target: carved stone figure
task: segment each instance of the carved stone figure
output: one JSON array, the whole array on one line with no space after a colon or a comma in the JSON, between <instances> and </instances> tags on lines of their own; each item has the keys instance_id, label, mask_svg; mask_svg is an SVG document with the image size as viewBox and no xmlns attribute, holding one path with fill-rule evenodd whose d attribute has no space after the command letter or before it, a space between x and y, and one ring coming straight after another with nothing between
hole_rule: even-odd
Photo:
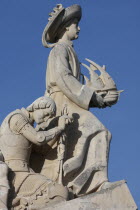
<instances>
[{"instance_id":1,"label":"carved stone figure","mask_svg":"<svg viewBox=\"0 0 140 210\"><path fill-rule=\"evenodd\" d=\"M47 123L47 120L53 117L56 111L56 107L54 102L51 98L43 96L34 101L31 105L26 108L18 109L8 115L4 120L1 126L0 147L5 162L9 168L9 175L8 173L10 188L10 192L8 202L9 207L12 207L16 209L22 208L23 209L27 209L32 206L32 208L37 209L44 207L51 203L69 199L68 198L68 192L67 188L59 184L55 183L48 179L44 176L36 173L30 168L29 161L33 143L39 146L47 144L55 137L58 137L63 131L65 128L65 126L69 121L67 116L61 116L59 119L58 126L46 131L35 130L34 125L34 121L39 125L43 123ZM4 165L0 165L1 168ZM2 173L1 169L0 176Z\"/></svg>"},{"instance_id":2,"label":"carved stone figure","mask_svg":"<svg viewBox=\"0 0 140 210\"><path fill-rule=\"evenodd\" d=\"M39 98L26 108L18 109L9 114L4 120L0 128L0 209L25 210L41 210L62 209L66 210L95 209L128 209L137 209L136 205L127 187L125 180L112 183L109 182L107 173L109 150L111 134L107 129L89 110L90 107L103 108L110 107L117 103L121 91L118 91L115 83L111 77L106 71L104 66L100 66L94 62L88 59L85 60L91 65L81 64L89 70L90 79L81 74L79 61L73 47L73 40L77 39L79 35L80 29L78 25L82 15L81 7L78 5L73 5L67 8L63 8L59 3L50 15L49 21L43 32L42 42L45 47L52 47L48 60L46 78L46 89L45 96ZM97 70L101 74L96 74Z\"/></svg>"},{"instance_id":3,"label":"carved stone figure","mask_svg":"<svg viewBox=\"0 0 140 210\"><path fill-rule=\"evenodd\" d=\"M42 40L44 47L53 47L50 53L48 60L46 78L46 95L50 97L55 101L57 108L56 116L60 116L66 106L67 108L68 115L73 117L73 122L65 131L66 135L63 144L65 144L65 157L63 167L63 183L70 188L75 195L81 195L96 191L101 187L104 188L110 185L108 181L107 171L109 147L111 136L110 132L106 128L89 110L90 107L104 108L108 106L111 106L117 102L120 93L118 92L114 82L109 75L105 72L105 68L100 66L89 60L87 60L91 63L91 67L85 66L90 70L91 78L86 84L81 84L80 80L81 74L79 61L73 47L73 40L77 39L81 28L78 25L82 15L81 7L78 5L74 5L67 8L63 8L62 5L58 5L50 15L49 21L43 32ZM42 172L47 176L57 181L58 175L57 164L61 163L57 160L57 156L54 152L57 146L57 140L52 147L52 154L51 151L45 161L45 171ZM51 166L53 177L48 173L47 166ZM94 72L92 72L99 69L102 73L100 77Z\"/></svg>"}]
</instances>

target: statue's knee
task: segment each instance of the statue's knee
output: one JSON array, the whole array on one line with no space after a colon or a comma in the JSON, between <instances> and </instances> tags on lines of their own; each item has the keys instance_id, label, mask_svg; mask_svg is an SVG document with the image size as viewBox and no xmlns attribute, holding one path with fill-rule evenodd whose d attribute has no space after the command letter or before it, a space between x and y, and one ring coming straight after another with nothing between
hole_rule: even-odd
<instances>
[{"instance_id":1,"label":"statue's knee","mask_svg":"<svg viewBox=\"0 0 140 210\"><path fill-rule=\"evenodd\" d=\"M66 186L65 188L63 185L56 183L51 183L50 185L49 183L48 190L48 195L49 199L54 200L58 200L58 201L62 200L60 201L68 200L69 196L69 192Z\"/></svg>"}]
</instances>

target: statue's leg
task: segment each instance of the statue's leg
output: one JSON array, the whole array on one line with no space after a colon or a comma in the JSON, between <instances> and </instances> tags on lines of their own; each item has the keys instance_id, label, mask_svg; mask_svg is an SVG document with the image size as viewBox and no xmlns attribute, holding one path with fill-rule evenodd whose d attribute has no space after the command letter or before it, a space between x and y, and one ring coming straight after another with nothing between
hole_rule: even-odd
<instances>
[{"instance_id":1,"label":"statue's leg","mask_svg":"<svg viewBox=\"0 0 140 210\"><path fill-rule=\"evenodd\" d=\"M81 167L81 166L83 162L84 157L87 150L88 145L87 136L84 137L83 135L81 138L79 138L76 148L76 151L74 157L69 159L64 163L63 167L64 175L68 174L68 173L73 171Z\"/></svg>"},{"instance_id":2,"label":"statue's leg","mask_svg":"<svg viewBox=\"0 0 140 210\"><path fill-rule=\"evenodd\" d=\"M85 157L88 152L89 145L92 138L96 137L99 132L100 134L103 130L107 130L106 129L96 117L89 112L87 111L82 110L79 114L79 123L78 121L79 126L77 132L80 132L81 134L81 135L77 142L74 153L74 157L71 158L66 161L63 166L64 174L65 175L80 168L83 164L83 161ZM69 133L73 138L74 138L78 137L75 135L75 136L71 134ZM69 140L69 135L68 137Z\"/></svg>"},{"instance_id":3,"label":"statue's leg","mask_svg":"<svg viewBox=\"0 0 140 210\"><path fill-rule=\"evenodd\" d=\"M109 145L111 137L111 135L109 131L105 130L96 135L95 137L91 139L91 141L89 145L88 152L86 160L86 163L82 172L70 183L69 182L69 187L72 187L75 194L83 194L91 192L89 191L94 191L104 182L108 180L107 173L108 157L109 149ZM86 185L87 181L88 183L88 188Z\"/></svg>"},{"instance_id":4,"label":"statue's leg","mask_svg":"<svg viewBox=\"0 0 140 210\"><path fill-rule=\"evenodd\" d=\"M90 157L92 156L92 153L96 155L92 158L95 158L96 163L99 163L100 166L105 166L100 170L95 172L93 176L92 174L89 180L90 184L88 188L86 190L87 193L97 190L100 185L105 182L108 181L108 165L109 153L111 137L112 137L110 132L107 130L105 131L104 131L100 137L100 139L95 145L97 146L93 149L95 150L89 151L88 162L90 161ZM94 142L90 142L93 144L94 144ZM92 144L91 147L92 149Z\"/></svg>"}]
</instances>

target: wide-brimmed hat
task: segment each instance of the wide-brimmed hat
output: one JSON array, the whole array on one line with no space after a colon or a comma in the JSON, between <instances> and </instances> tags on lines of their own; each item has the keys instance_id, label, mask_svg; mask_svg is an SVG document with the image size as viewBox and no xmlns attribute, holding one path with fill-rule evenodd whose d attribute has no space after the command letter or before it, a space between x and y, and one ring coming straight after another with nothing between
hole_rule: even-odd
<instances>
[{"instance_id":1,"label":"wide-brimmed hat","mask_svg":"<svg viewBox=\"0 0 140 210\"><path fill-rule=\"evenodd\" d=\"M78 5L73 5L65 9L66 8L63 8L62 4L58 4L53 10L53 12L49 14L50 16L48 20L50 20L49 21L45 28L43 32L42 39L43 46L48 47L48 43L56 43L57 41L57 35L60 30L61 30L64 25L72 19L73 19L77 18L79 22L80 21L82 14L81 7Z\"/></svg>"}]
</instances>

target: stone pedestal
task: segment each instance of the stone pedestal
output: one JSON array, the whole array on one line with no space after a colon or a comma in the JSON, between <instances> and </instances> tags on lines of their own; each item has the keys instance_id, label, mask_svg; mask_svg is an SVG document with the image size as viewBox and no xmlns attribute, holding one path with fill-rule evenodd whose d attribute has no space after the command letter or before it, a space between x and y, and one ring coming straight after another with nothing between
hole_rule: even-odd
<instances>
[{"instance_id":1,"label":"stone pedestal","mask_svg":"<svg viewBox=\"0 0 140 210\"><path fill-rule=\"evenodd\" d=\"M65 202L64 202L41 210L98 210L117 210L134 210L138 209L131 194L125 181L123 180L117 182L109 188L104 190L103 189L98 192L85 196Z\"/></svg>"}]
</instances>

